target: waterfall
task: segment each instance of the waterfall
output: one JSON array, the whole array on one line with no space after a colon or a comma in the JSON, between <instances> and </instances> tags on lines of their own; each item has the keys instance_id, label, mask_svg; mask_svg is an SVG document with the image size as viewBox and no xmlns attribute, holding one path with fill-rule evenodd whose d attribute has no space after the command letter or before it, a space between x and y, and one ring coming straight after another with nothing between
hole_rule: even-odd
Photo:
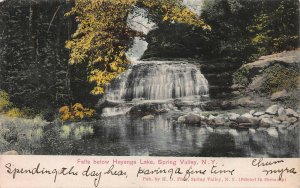
<instances>
[{"instance_id":1,"label":"waterfall","mask_svg":"<svg viewBox=\"0 0 300 188\"><path fill-rule=\"evenodd\" d=\"M208 98L208 83L207 81L199 69L193 64L183 61L140 61L133 65L125 72L120 75L117 79L113 81L107 89L102 101L107 101L114 104L119 104L118 107L108 108L103 108L103 115L106 116L118 115L127 113L133 105L144 103L171 103L177 100L191 104L197 104L204 98Z\"/></svg>"},{"instance_id":2,"label":"waterfall","mask_svg":"<svg viewBox=\"0 0 300 188\"><path fill-rule=\"evenodd\" d=\"M162 101L180 98L185 98L196 97L204 95L208 95L208 84L205 78L197 68L196 66L182 61L152 61L139 62L123 74L108 88L107 92L106 99L110 101L130 101L137 99L151 101Z\"/></svg>"}]
</instances>

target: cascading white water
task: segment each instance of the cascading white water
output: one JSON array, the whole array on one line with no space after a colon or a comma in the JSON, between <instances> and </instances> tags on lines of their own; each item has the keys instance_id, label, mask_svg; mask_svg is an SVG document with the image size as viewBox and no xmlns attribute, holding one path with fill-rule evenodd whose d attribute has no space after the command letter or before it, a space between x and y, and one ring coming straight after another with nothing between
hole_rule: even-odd
<instances>
[{"instance_id":1,"label":"cascading white water","mask_svg":"<svg viewBox=\"0 0 300 188\"><path fill-rule=\"evenodd\" d=\"M140 62L133 66L116 80L108 89L105 99L111 101L131 101L137 99L152 101L161 101L182 98L196 97L206 95L208 95L208 82L195 65L180 61L152 61Z\"/></svg>"},{"instance_id":2,"label":"cascading white water","mask_svg":"<svg viewBox=\"0 0 300 188\"><path fill-rule=\"evenodd\" d=\"M135 105L143 103L171 103L177 100L179 100L187 104L199 104L203 98L208 98L208 82L197 67L194 65L184 61L140 61L130 67L127 71L123 73L115 80L111 84L106 90L106 93L103 98L103 101L107 101L114 104L120 104L116 107L103 108L103 116L110 116L124 114L128 112Z\"/></svg>"}]
</instances>

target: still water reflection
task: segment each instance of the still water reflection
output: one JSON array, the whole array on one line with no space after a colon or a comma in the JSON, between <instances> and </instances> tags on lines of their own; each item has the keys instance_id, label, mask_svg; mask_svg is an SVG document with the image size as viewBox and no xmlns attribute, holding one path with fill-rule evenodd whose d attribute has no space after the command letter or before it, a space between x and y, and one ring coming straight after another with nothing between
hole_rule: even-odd
<instances>
[{"instance_id":1,"label":"still water reflection","mask_svg":"<svg viewBox=\"0 0 300 188\"><path fill-rule=\"evenodd\" d=\"M95 122L84 123L77 131L85 132L84 127L89 126L93 128L91 132L86 132L79 140L76 136L76 130L72 132L66 126L69 135L65 135L62 139L62 130L54 126L49 126L44 130L44 134L48 136L41 141L41 147L35 151L35 154L51 154L74 155L105 155L126 156L130 155L137 156L141 155L146 156L213 156L217 157L220 156L241 157L245 156L262 157L299 157L299 125L297 131L293 130L278 131L278 137L270 136L266 130L238 131L234 129L229 129L221 127L213 129L205 126L191 126L178 124L171 117L163 116L158 116L153 120L146 121L136 117L124 116L108 117Z\"/></svg>"}]
</instances>

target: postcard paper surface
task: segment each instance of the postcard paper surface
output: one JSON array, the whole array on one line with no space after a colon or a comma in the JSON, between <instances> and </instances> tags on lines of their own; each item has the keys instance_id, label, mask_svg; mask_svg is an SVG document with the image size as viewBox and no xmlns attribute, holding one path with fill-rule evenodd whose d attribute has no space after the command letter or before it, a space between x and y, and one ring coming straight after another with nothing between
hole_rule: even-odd
<instances>
[{"instance_id":1,"label":"postcard paper surface","mask_svg":"<svg viewBox=\"0 0 300 188\"><path fill-rule=\"evenodd\" d=\"M266 159L258 158L195 158L187 157L183 158L163 157L114 157L92 156L21 156L10 156L1 158L1 174L0 178L2 187L121 187L206 187L295 187L299 187L300 183L299 176L300 159L291 159L283 158L279 159L271 158Z\"/></svg>"},{"instance_id":2,"label":"postcard paper surface","mask_svg":"<svg viewBox=\"0 0 300 188\"><path fill-rule=\"evenodd\" d=\"M0 0L0 188L29 187L211 187L300 188L300 61L299 38L299 0L291 0L112 0Z\"/></svg>"}]
</instances>

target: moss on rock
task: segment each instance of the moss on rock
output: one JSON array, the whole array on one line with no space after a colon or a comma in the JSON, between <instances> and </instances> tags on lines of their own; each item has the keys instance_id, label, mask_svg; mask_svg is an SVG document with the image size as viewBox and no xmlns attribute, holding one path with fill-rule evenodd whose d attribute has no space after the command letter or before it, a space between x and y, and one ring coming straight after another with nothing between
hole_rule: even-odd
<instances>
[{"instance_id":1,"label":"moss on rock","mask_svg":"<svg viewBox=\"0 0 300 188\"><path fill-rule=\"evenodd\" d=\"M266 79L261 90L264 93L270 94L275 93L275 92L284 90L291 91L296 89L297 87L297 81L300 75L299 72L296 71L290 68L287 68L281 65L277 64L276 65L269 67L265 69L263 74Z\"/></svg>"},{"instance_id":2,"label":"moss on rock","mask_svg":"<svg viewBox=\"0 0 300 188\"><path fill-rule=\"evenodd\" d=\"M233 80L234 84L241 85L241 86L245 86L245 87L249 85L251 77L250 79L250 68L248 66L244 66L246 67L243 67L237 70L233 75Z\"/></svg>"}]
</instances>

